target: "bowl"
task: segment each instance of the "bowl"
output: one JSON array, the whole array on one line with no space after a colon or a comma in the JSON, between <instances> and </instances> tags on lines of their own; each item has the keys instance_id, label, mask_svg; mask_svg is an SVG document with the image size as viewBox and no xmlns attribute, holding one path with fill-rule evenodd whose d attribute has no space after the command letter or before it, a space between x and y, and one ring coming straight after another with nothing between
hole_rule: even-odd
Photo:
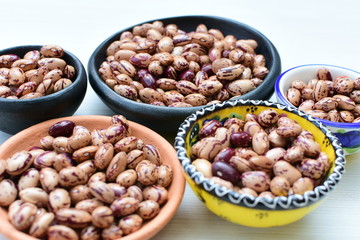
<instances>
[{"instance_id":1,"label":"bowl","mask_svg":"<svg viewBox=\"0 0 360 240\"><path fill-rule=\"evenodd\" d=\"M360 77L360 72L350 69L343 67L333 65L323 64L308 64L294 67L286 71L280 75L276 81L275 86L275 91L278 102L282 103L289 106L293 106L287 99L285 96L287 89L290 88L292 81L297 80L302 80L303 82L307 82L311 79L316 79L316 73L319 68L328 68L334 80L338 76L345 75L353 79ZM334 122L318 118L316 119L321 122L333 132L339 139L345 152L346 155L352 154L360 150L360 123L348 123Z\"/></svg>"},{"instance_id":2,"label":"bowl","mask_svg":"<svg viewBox=\"0 0 360 240\"><path fill-rule=\"evenodd\" d=\"M212 212L228 221L245 226L262 228L285 225L299 220L319 206L337 184L343 175L345 162L343 151L336 137L316 119L299 111L295 108L272 102L256 100L245 100L239 99L234 101L229 101L213 105L205 108L190 115L180 126L175 141L175 147L180 161L184 170L186 180L196 195L206 206ZM231 117L235 117L243 119L247 113L259 114L262 110L273 108L279 114L285 114L290 118L295 120L304 128L313 133L315 137L315 141L319 143L322 151L326 152L331 163L330 169L323 183L315 187L313 191L307 191L303 195L297 194L291 195L287 197L283 196L277 196L271 199L250 196L246 194L241 194L211 181L201 173L195 169L190 157L192 145L198 140L199 130L208 119L215 119L223 121Z\"/></svg>"},{"instance_id":3,"label":"bowl","mask_svg":"<svg viewBox=\"0 0 360 240\"><path fill-rule=\"evenodd\" d=\"M101 64L106 58L106 49L113 41L118 40L121 33L125 31L131 31L133 27L140 24L137 24L128 28L122 30L112 35L100 44L93 53L89 60L88 67L89 80L92 87L104 103L115 112L123 114L130 120L136 121L145 125L159 132L167 132L172 131L174 134L182 121L190 114L201 108L201 106L197 107L172 108L141 103L127 99L121 96L108 87L100 77L98 71ZM205 24L209 29L212 28L220 29L225 35L231 34L238 38L249 39L247 38L255 39L258 43L257 53L265 56L269 72L263 83L255 89L241 96L242 99L269 99L273 92L273 86L277 77L281 72L281 64L279 54L274 46L267 37L255 29L245 24L229 19L213 16L179 16L148 21L148 22L161 21L166 25L172 23L178 25L179 28L187 32L194 31L199 24Z\"/></svg>"},{"instance_id":4,"label":"bowl","mask_svg":"<svg viewBox=\"0 0 360 240\"><path fill-rule=\"evenodd\" d=\"M162 229L172 218L176 212L181 202L185 187L185 181L181 167L177 159L176 152L170 143L162 137L150 129L136 123L129 121L130 128L132 129L132 135L140 138L146 143L156 145L163 159L163 162L169 164L173 170L173 180L168 190L168 201L162 207L160 212L156 217L144 224L140 230L121 238L125 240L133 239L137 240L144 239L148 239L152 237ZM31 146L37 145L40 138L48 135L48 128L55 123L64 120L69 120L86 127L90 130L108 127L110 122L110 117L104 116L94 116L73 116L49 120L26 129L11 137L0 146L0 159L6 159L14 153L21 150L27 149ZM26 234L15 229L10 223L5 209L0 208L0 225L1 223L0 233L10 239L36 239Z\"/></svg>"},{"instance_id":5,"label":"bowl","mask_svg":"<svg viewBox=\"0 0 360 240\"><path fill-rule=\"evenodd\" d=\"M0 130L10 134L14 134L28 127L49 119L72 115L79 107L85 95L87 86L87 78L84 66L76 56L65 50L64 58L63 56L62 59L75 68L76 74L73 83L68 87L55 93L41 97L32 99L10 99L0 98ZM15 54L21 57L27 52L33 50L40 50L41 45L26 45L22 46L17 46L1 50L0 51L0 55L7 54Z\"/></svg>"}]
</instances>

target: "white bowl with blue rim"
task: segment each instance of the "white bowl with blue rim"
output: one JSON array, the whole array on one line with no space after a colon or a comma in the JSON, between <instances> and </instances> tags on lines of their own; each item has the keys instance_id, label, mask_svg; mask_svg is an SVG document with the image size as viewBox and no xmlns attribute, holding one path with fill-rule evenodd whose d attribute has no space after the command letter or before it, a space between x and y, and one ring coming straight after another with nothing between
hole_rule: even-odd
<instances>
[{"instance_id":1,"label":"white bowl with blue rim","mask_svg":"<svg viewBox=\"0 0 360 240\"><path fill-rule=\"evenodd\" d=\"M280 75L275 83L275 90L277 101L284 104L289 106L293 106L287 99L285 95L288 88L290 88L292 82L296 80L300 80L306 83L312 79L316 79L316 73L319 68L328 68L334 80L338 76L346 75L352 79L360 77L360 72L347 68L333 65L323 64L308 64L294 67L287 70ZM349 155L359 151L360 149L360 123L350 123L334 122L322 119L316 118L321 122L333 132L340 141L344 150L345 154Z\"/></svg>"}]
</instances>

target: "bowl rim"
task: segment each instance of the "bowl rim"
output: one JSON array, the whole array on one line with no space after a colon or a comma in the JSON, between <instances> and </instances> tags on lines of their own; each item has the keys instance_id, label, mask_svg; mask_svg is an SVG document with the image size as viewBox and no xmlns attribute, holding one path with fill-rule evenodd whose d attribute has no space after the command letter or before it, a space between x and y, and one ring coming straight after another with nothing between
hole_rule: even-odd
<instances>
[{"instance_id":1,"label":"bowl rim","mask_svg":"<svg viewBox=\"0 0 360 240\"><path fill-rule=\"evenodd\" d=\"M209 106L197 111L186 118L184 122L180 126L174 143L177 154L185 173L196 185L205 191L223 200L238 206L259 209L282 210L301 208L313 204L327 195L336 185L340 180L345 170L345 165L346 161L344 156L344 152L338 139L334 134L315 118L300 111L295 108L278 103L268 101L256 100L250 100L236 99L238 100L227 101ZM197 171L191 163L191 160L186 156L185 141L186 136L196 121L214 112L228 107L239 106L248 106L246 105L266 106L288 111L306 119L310 121L324 133L330 141L335 151L334 169L324 181L322 184L314 188L314 190L305 192L303 195L296 194L288 197L278 196L272 199L251 196L246 194L240 194L225 187L219 185L212 182L201 173Z\"/></svg>"},{"instance_id":2,"label":"bowl rim","mask_svg":"<svg viewBox=\"0 0 360 240\"><path fill-rule=\"evenodd\" d=\"M270 77L274 78L281 73L281 61L280 56L276 48L272 42L262 33L258 30L244 23L231 19L223 17L211 15L178 15L180 16L167 17L149 20L125 28L113 34L108 37L102 42L96 48L89 58L88 67L89 81L93 89L95 84L99 85L103 89L109 88L111 90L100 77L97 70L100 66L95 66L95 61L96 57L100 52L101 48L105 46L110 44L109 41L113 38L120 35L121 32L127 31L138 25L155 21L161 21L173 19L185 19L189 18L204 19L211 19L230 22L239 25L249 31L259 36L266 42L269 47L269 51L273 59L271 70L264 80L264 81L270 79ZM133 107L131 108L140 108L144 106L149 110L144 109L145 112L150 113L154 111L161 111L167 114L172 114L176 115L180 112L186 112L190 114L196 110L199 110L206 105L190 107L172 108L172 107L152 105L153 104L140 103L126 98L121 96L113 91L109 92L104 93L109 96L104 96L107 98L117 99L122 102L125 108L127 104L131 104ZM250 92L240 96L234 97L234 99L246 99L252 93L257 89ZM96 87L94 90L97 92ZM269 93L269 98L271 95Z\"/></svg>"},{"instance_id":3,"label":"bowl rim","mask_svg":"<svg viewBox=\"0 0 360 240\"><path fill-rule=\"evenodd\" d=\"M73 83L68 87L57 92L51 94L36 98L28 99L14 99L0 98L0 101L3 101L7 103L17 103L15 102L24 103L30 103L28 102L35 103L45 101L50 101L62 96L66 92L71 91L79 85L84 83L87 88L87 77L86 72L84 66L80 60L72 53L64 49L63 48L65 55L61 59L65 57L72 58L75 64L73 66L76 70L76 78L72 81ZM7 54L13 54L10 52L16 49L29 49L25 51L30 51L30 49L34 50L39 50L43 45L20 45L2 49L0 49L0 55Z\"/></svg>"},{"instance_id":4,"label":"bowl rim","mask_svg":"<svg viewBox=\"0 0 360 240\"><path fill-rule=\"evenodd\" d=\"M121 239L127 240L134 239L148 239L159 233L171 220L175 215L179 207L184 196L185 186L185 179L179 163L176 158L176 152L172 145L162 136L151 129L145 126L129 120L128 121L131 128L136 128L150 138L154 139L156 138L160 146L165 149L166 152L170 152L174 157L172 163L178 167L174 168L177 173L176 178L174 173L173 183L175 179L177 185L172 186L177 197L168 200L161 208L161 210L157 216L149 221L156 220L156 227L151 224L144 224L141 229L128 235L123 236ZM87 122L102 121L107 121L110 123L111 116L93 115L81 115L77 116L71 116L51 119L34 125L21 131L18 133L12 136L2 144L0 146L0 152L4 149L11 148L14 144L9 143L15 139L22 138L27 135L30 130L35 129L43 128L44 125L51 125L59 121L67 120ZM15 229L10 223L7 214L5 218L0 217L0 225L1 224L9 224L7 228L0 228L0 233L2 233L9 237L13 237L17 240L21 235L21 239L25 239L25 235L31 239L36 239L25 233ZM7 211L0 207L0 216L2 215L3 211ZM13 230L9 230L12 226Z\"/></svg>"},{"instance_id":5,"label":"bowl rim","mask_svg":"<svg viewBox=\"0 0 360 240\"><path fill-rule=\"evenodd\" d=\"M289 72L295 69L301 68L312 67L310 66L329 67L341 69L359 74L360 77L360 72L352 69L340 66L328 64L317 64L313 63L315 64L309 64L299 65L291 68L285 71L279 75L275 82L275 93L280 100L281 102L285 103L290 106L294 107L286 98L280 89L280 83L282 80L284 75L285 75ZM318 121L323 122L325 125L336 128L345 128L347 129L360 128L360 122L358 123L349 123L335 122L323 119L317 118L315 117Z\"/></svg>"}]
</instances>

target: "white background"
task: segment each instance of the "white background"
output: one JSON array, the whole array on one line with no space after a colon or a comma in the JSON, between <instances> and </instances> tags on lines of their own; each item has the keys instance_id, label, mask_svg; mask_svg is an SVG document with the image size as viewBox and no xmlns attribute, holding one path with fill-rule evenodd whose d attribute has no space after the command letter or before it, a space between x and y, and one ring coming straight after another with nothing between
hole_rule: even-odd
<instances>
[{"instance_id":1,"label":"white background","mask_svg":"<svg viewBox=\"0 0 360 240\"><path fill-rule=\"evenodd\" d=\"M184 15L213 15L230 18L252 26L267 36L274 44L280 53L283 71L294 66L309 63L322 63L333 64L354 69L360 71L360 13L360 2L347 0L337 1L333 0L323 1L306 0L298 1L273 0L203 1L186 0L178 1L156 1L84 0L78 1L70 0L52 1L0 0L0 49L18 45L39 44L57 44L76 55L86 67L89 58L94 49L109 36L122 29L141 22L159 18ZM230 223L210 213L187 186L181 206L172 221L153 239L302 239L359 239L360 231L360 153L347 158L347 168L346 173L340 183L321 206L300 221L286 226L264 229L249 228ZM75 115L112 115L111 110L105 106L93 91L89 85L85 99ZM0 132L0 143L4 142L10 135Z\"/></svg>"}]
</instances>

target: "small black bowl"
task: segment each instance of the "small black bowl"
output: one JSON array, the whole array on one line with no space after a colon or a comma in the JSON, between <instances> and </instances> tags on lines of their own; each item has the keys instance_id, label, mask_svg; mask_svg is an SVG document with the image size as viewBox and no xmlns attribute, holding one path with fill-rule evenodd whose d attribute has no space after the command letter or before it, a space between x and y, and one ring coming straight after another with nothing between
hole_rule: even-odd
<instances>
[{"instance_id":1,"label":"small black bowl","mask_svg":"<svg viewBox=\"0 0 360 240\"><path fill-rule=\"evenodd\" d=\"M0 130L10 134L14 134L33 125L44 121L50 119L73 115L80 105L85 95L87 87L87 77L84 66L76 56L65 50L65 54L62 58L66 63L71 65L75 68L76 74L72 84L68 87L58 92L41 97L32 99L10 99L0 98ZM23 46L17 46L1 50L0 51L0 55L9 54L15 54L21 57L23 57L26 52L33 50L40 50L41 45L25 45Z\"/></svg>"},{"instance_id":2,"label":"small black bowl","mask_svg":"<svg viewBox=\"0 0 360 240\"><path fill-rule=\"evenodd\" d=\"M200 109L205 106L178 108L158 106L136 102L123 97L118 94L106 85L99 75L98 70L101 64L106 58L106 50L113 41L118 40L121 33L125 31L131 31L134 26L144 24L140 23L115 33L100 44L93 53L89 60L88 67L89 80L92 87L106 105L116 113L120 113L126 116L130 120L138 122L151 128L156 131L161 132L175 133L183 120L192 113ZM269 71L268 75L260 86L250 92L238 97L242 99L269 99L273 93L274 82L281 72L281 63L279 55L276 49L267 37L255 29L245 24L229 19L213 16L182 16L152 20L147 22L162 21L164 25L171 24L176 24L181 29L187 32L194 31L199 24L204 24L209 28L219 29L225 36L230 34L240 39L255 39L258 43L257 54L263 54L267 62L266 65Z\"/></svg>"}]
</instances>

